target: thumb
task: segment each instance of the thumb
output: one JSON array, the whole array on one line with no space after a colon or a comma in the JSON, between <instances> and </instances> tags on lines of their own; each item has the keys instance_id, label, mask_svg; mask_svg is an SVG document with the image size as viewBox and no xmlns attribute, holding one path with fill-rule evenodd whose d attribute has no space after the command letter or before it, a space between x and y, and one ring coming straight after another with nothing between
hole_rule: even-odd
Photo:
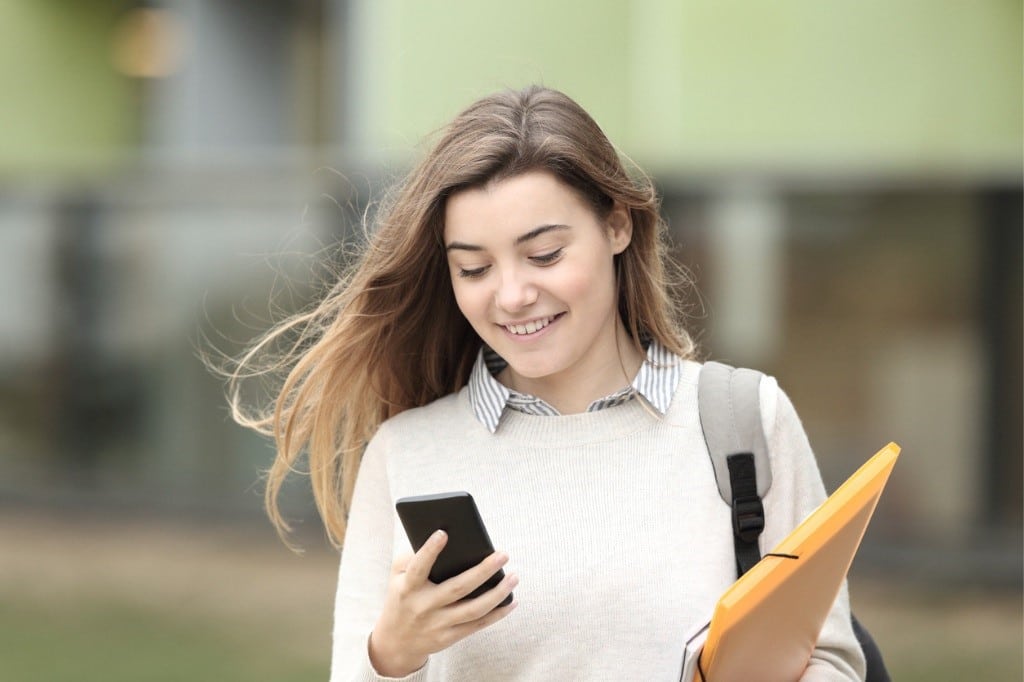
<instances>
[{"instance_id":1,"label":"thumb","mask_svg":"<svg viewBox=\"0 0 1024 682\"><path fill-rule=\"evenodd\" d=\"M403 573L407 570L408 566L414 555L410 553L398 556L392 563L392 573L395 574Z\"/></svg>"},{"instance_id":2,"label":"thumb","mask_svg":"<svg viewBox=\"0 0 1024 682\"><path fill-rule=\"evenodd\" d=\"M444 531L440 530L433 533L430 537L409 561L406 567L407 580L411 580L413 584L419 584L426 583L430 572L437 558L447 543L448 536Z\"/></svg>"}]
</instances>

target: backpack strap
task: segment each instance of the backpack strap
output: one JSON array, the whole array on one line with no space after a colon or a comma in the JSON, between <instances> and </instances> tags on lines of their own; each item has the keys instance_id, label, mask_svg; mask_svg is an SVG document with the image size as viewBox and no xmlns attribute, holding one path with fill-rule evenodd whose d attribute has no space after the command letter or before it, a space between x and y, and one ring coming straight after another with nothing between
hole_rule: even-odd
<instances>
[{"instance_id":1,"label":"backpack strap","mask_svg":"<svg viewBox=\"0 0 1024 682\"><path fill-rule=\"evenodd\" d=\"M755 370L739 369L718 362L706 362L701 371L698 384L698 403L701 424L721 497L731 507L737 572L740 577L761 559L758 538L764 527L764 511L762 498L771 486L772 478L760 410L760 383L763 375Z\"/></svg>"}]
</instances>

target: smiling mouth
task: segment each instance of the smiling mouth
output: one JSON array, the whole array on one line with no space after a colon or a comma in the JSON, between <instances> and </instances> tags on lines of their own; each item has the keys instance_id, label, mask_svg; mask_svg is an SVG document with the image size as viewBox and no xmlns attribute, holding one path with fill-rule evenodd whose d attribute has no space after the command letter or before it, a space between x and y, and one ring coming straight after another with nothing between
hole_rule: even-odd
<instances>
[{"instance_id":1,"label":"smiling mouth","mask_svg":"<svg viewBox=\"0 0 1024 682\"><path fill-rule=\"evenodd\" d=\"M559 314L536 319L520 324L506 324L500 325L508 332L516 336L532 334L546 327L561 316L564 313Z\"/></svg>"}]
</instances>

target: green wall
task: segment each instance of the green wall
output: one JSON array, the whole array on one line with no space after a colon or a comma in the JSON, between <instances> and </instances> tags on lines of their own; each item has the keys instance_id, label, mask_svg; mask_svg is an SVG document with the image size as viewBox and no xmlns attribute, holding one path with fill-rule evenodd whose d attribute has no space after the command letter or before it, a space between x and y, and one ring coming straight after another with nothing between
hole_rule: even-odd
<instances>
[{"instance_id":1,"label":"green wall","mask_svg":"<svg viewBox=\"0 0 1024 682\"><path fill-rule=\"evenodd\" d=\"M114 72L110 59L112 29L124 3L94 0L0 0L0 173L44 171L88 171L115 165L136 142L139 122L135 84Z\"/></svg>"},{"instance_id":2,"label":"green wall","mask_svg":"<svg viewBox=\"0 0 1024 682\"><path fill-rule=\"evenodd\" d=\"M588 108L622 149L657 171L758 168L1020 174L1022 139L1021 0L515 0L353 0L360 50L348 99L359 113L348 131L362 149L405 158L416 143L473 99L496 88L540 82L565 90ZM0 0L0 173L107 168L133 156L140 130L139 84L115 73L110 64L111 32L125 0Z\"/></svg>"},{"instance_id":3,"label":"green wall","mask_svg":"<svg viewBox=\"0 0 1024 682\"><path fill-rule=\"evenodd\" d=\"M603 114L604 121L620 129L627 124L628 104L615 87L630 80L629 42L616 37L613 27L625 28L630 18L629 4L618 0L493 2L469 0L426 2L395 0L363 0L373 14L370 29L374 38L366 42L368 73L370 138L388 147L395 145L406 148L481 94L500 87L517 87L528 82L545 82L578 97Z\"/></svg>"},{"instance_id":4,"label":"green wall","mask_svg":"<svg viewBox=\"0 0 1024 682\"><path fill-rule=\"evenodd\" d=\"M935 172L1020 173L1022 139L1021 1L1015 0L639 0L486 2L479 0L363 0L367 32L364 77L362 143L401 154L473 99L496 88L539 81L566 91L589 109L621 148L654 167L702 170L746 166Z\"/></svg>"}]
</instances>

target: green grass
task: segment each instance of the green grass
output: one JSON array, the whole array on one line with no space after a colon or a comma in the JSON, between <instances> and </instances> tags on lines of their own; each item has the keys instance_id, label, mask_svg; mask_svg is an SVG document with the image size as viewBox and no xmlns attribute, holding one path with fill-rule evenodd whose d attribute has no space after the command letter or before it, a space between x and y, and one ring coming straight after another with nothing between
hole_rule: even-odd
<instances>
[{"instance_id":1,"label":"green grass","mask_svg":"<svg viewBox=\"0 0 1024 682\"><path fill-rule=\"evenodd\" d=\"M976 680L1014 682L1022 679L1020 675L1020 665L1015 665L1005 654L998 660L987 659L982 654L966 655L960 654L948 655L945 651L937 650L933 659L929 661L921 660L909 664L897 662L896 666L887 664L892 679L901 682L955 682Z\"/></svg>"},{"instance_id":2,"label":"green grass","mask_svg":"<svg viewBox=\"0 0 1024 682\"><path fill-rule=\"evenodd\" d=\"M171 604L148 606L114 597L82 596L63 601L53 598L27 598L6 590L0 598L0 657L3 679L15 682L185 682L196 681L297 682L328 678L329 632L322 633L322 642L297 642L298 634L282 624L278 633L273 622L194 615ZM893 679L902 682L981 680L1021 680L1021 627L1018 612L1019 593L971 600L932 598L883 601L876 595L865 603L869 626L880 643Z\"/></svg>"},{"instance_id":3,"label":"green grass","mask_svg":"<svg viewBox=\"0 0 1024 682\"><path fill-rule=\"evenodd\" d=\"M287 648L287 638L277 639L265 623L257 633L219 623L197 622L186 617L133 604L101 601L84 601L62 604L17 599L8 594L0 604L0 654L4 679L19 682L128 682L243 681L292 682L327 679L329 636L325 632L323 661L306 660Z\"/></svg>"}]
</instances>

